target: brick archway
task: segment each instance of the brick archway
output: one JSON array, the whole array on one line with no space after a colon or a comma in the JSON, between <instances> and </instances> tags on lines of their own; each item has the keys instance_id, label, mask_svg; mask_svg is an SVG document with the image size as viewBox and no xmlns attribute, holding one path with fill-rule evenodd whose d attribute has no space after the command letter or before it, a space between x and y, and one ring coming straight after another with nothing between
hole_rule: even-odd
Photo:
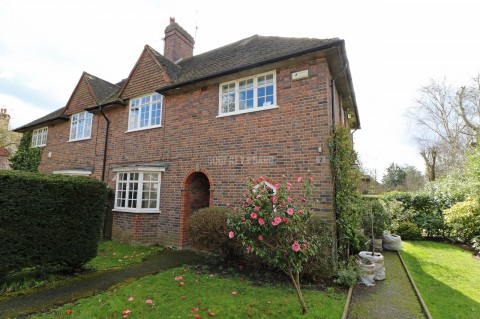
<instances>
[{"instance_id":1,"label":"brick archway","mask_svg":"<svg viewBox=\"0 0 480 319\"><path fill-rule=\"evenodd\" d=\"M189 238L188 233L188 219L193 211L200 208L213 206L213 196L212 179L209 173L204 169L197 169L199 170L192 169L185 177L182 184L182 207L180 223L180 242L182 246L187 243Z\"/></svg>"}]
</instances>

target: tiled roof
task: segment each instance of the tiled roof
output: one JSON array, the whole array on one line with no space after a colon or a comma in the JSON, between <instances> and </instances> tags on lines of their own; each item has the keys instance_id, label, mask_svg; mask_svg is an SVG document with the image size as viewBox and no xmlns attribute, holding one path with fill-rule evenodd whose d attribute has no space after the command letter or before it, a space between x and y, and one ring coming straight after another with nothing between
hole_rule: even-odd
<instances>
[{"instance_id":1,"label":"tiled roof","mask_svg":"<svg viewBox=\"0 0 480 319\"><path fill-rule=\"evenodd\" d=\"M172 80L175 81L178 75L181 71L181 67L166 58L151 47L147 45L144 47L151 52L153 57L154 57L159 64L164 68Z\"/></svg>"},{"instance_id":2,"label":"tiled roof","mask_svg":"<svg viewBox=\"0 0 480 319\"><path fill-rule=\"evenodd\" d=\"M289 56L317 49L320 50L325 47L343 42L337 38L331 39L292 38L254 35L250 37L196 56L182 60L177 64L181 69L172 85L174 86L208 77L223 74L243 68L247 68L277 59L280 60Z\"/></svg>"},{"instance_id":3,"label":"tiled roof","mask_svg":"<svg viewBox=\"0 0 480 319\"><path fill-rule=\"evenodd\" d=\"M19 127L13 130L13 131L18 132L22 132L32 127L37 126L48 123L55 120L69 120L67 119L69 118L64 115L63 114L65 107L63 107L59 109L29 123Z\"/></svg>"},{"instance_id":4,"label":"tiled roof","mask_svg":"<svg viewBox=\"0 0 480 319\"><path fill-rule=\"evenodd\" d=\"M116 85L94 76L85 72L86 78L95 96L95 97L99 103L103 103L104 101L110 97L120 89L120 87Z\"/></svg>"}]
</instances>

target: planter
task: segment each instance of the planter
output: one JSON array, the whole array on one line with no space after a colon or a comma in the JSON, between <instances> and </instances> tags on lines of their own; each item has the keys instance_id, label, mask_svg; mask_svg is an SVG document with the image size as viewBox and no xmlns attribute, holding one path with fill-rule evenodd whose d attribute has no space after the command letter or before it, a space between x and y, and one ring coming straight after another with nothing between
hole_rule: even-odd
<instances>
[{"instance_id":1,"label":"planter","mask_svg":"<svg viewBox=\"0 0 480 319\"><path fill-rule=\"evenodd\" d=\"M383 249L389 251L400 251L402 248L402 243L401 238L400 236L387 233L384 233L383 244Z\"/></svg>"},{"instance_id":2,"label":"planter","mask_svg":"<svg viewBox=\"0 0 480 319\"><path fill-rule=\"evenodd\" d=\"M361 282L367 286L371 286L375 285L375 283L374 279L376 271L375 270L375 265L372 261L363 259L364 260L357 260L357 264L361 272L360 279Z\"/></svg>"},{"instance_id":3,"label":"planter","mask_svg":"<svg viewBox=\"0 0 480 319\"><path fill-rule=\"evenodd\" d=\"M376 253L372 256L371 252L363 251L359 253L360 258L371 261L374 265L375 270L374 279L377 280L384 280L385 278L384 258L382 254L378 253Z\"/></svg>"},{"instance_id":4,"label":"planter","mask_svg":"<svg viewBox=\"0 0 480 319\"><path fill-rule=\"evenodd\" d=\"M382 239L374 239L373 246L374 246L374 250L377 251L383 251L382 244Z\"/></svg>"}]
</instances>

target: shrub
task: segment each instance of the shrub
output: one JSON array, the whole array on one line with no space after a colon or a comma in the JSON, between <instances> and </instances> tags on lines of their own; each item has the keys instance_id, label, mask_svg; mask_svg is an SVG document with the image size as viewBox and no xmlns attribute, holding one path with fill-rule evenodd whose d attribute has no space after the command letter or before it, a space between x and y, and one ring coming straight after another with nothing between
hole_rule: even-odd
<instances>
[{"instance_id":1,"label":"shrub","mask_svg":"<svg viewBox=\"0 0 480 319\"><path fill-rule=\"evenodd\" d=\"M316 280L322 278L332 277L335 272L336 264L333 252L333 235L332 231L321 217L313 215L307 227L307 236L316 236L319 240L319 248L316 252L304 265L302 275L313 280Z\"/></svg>"},{"instance_id":2,"label":"shrub","mask_svg":"<svg viewBox=\"0 0 480 319\"><path fill-rule=\"evenodd\" d=\"M360 276L359 270L355 262L355 258L352 256L347 262L345 267L341 267L337 274L335 279L334 280L335 283L339 285L350 287L354 286L358 281L359 274Z\"/></svg>"},{"instance_id":3,"label":"shrub","mask_svg":"<svg viewBox=\"0 0 480 319\"><path fill-rule=\"evenodd\" d=\"M444 213L445 222L452 227L454 234L460 241L464 242L468 242L475 237L480 235L480 207L479 203L475 200L470 199L456 204L450 208L445 210Z\"/></svg>"},{"instance_id":4,"label":"shrub","mask_svg":"<svg viewBox=\"0 0 480 319\"><path fill-rule=\"evenodd\" d=\"M420 228L414 223L412 222L407 221L400 223L397 229L395 230L398 235L404 240L418 240L422 239L422 232Z\"/></svg>"},{"instance_id":5,"label":"shrub","mask_svg":"<svg viewBox=\"0 0 480 319\"><path fill-rule=\"evenodd\" d=\"M380 202L378 196L364 196L363 198L365 210L362 219L362 227L366 236L371 240L372 234L372 219L373 221L373 234L375 238L380 239L383 235L383 231L389 227L391 223L391 219L389 215L385 209Z\"/></svg>"},{"instance_id":6,"label":"shrub","mask_svg":"<svg viewBox=\"0 0 480 319\"><path fill-rule=\"evenodd\" d=\"M242 256L241 245L238 241L229 239L228 234L227 218L228 213L232 213L230 209L219 207L208 207L197 210L193 213L189 220L189 232L192 243L197 249L209 251L218 254L223 258L233 260L235 260Z\"/></svg>"},{"instance_id":7,"label":"shrub","mask_svg":"<svg viewBox=\"0 0 480 319\"><path fill-rule=\"evenodd\" d=\"M31 134L27 132L28 133L24 133L20 141L19 146L16 152L9 159L11 168L15 170L25 171L30 172L37 172L40 161L43 148L37 147L31 147Z\"/></svg>"},{"instance_id":8,"label":"shrub","mask_svg":"<svg viewBox=\"0 0 480 319\"><path fill-rule=\"evenodd\" d=\"M106 203L106 185L94 178L51 175L13 171L0 171L0 257L0 274L4 275L28 267L62 265L74 268L78 268L96 256L96 251L101 232Z\"/></svg>"}]
</instances>

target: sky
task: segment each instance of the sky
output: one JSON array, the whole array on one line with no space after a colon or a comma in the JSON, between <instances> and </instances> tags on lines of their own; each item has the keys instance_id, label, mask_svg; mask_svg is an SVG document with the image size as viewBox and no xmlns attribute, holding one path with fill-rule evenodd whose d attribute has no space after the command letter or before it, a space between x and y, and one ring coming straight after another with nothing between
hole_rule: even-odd
<instances>
[{"instance_id":1,"label":"sky","mask_svg":"<svg viewBox=\"0 0 480 319\"><path fill-rule=\"evenodd\" d=\"M0 0L0 107L7 108L13 128L26 124L65 105L84 71L113 83L127 77L147 43L162 54L164 30L171 16L196 39L194 54L199 54L256 34L267 36L326 38L338 37L345 40L362 128L354 133L354 142L362 166L380 181L389 163L414 165L423 172L424 166L414 139L415 128L410 123L404 112L415 104L419 88L431 79L448 81L457 85L464 85L480 71L480 3L472 0L456 0L350 1L298 0L291 2L264 0L233 2L208 1L100 0L67 1L63 0Z\"/></svg>"}]
</instances>

